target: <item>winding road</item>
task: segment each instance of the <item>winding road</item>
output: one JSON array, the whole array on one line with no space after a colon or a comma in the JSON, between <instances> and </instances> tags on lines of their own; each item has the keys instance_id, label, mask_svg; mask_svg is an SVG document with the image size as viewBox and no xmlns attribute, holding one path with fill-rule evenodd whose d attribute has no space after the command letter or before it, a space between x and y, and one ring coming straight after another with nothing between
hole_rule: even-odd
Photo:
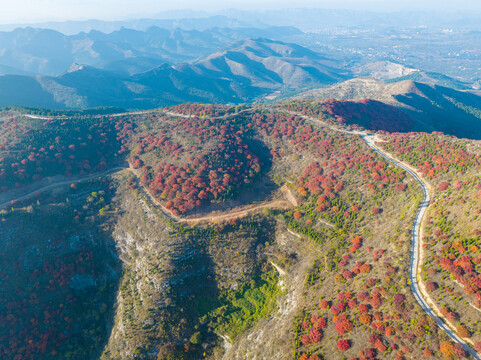
<instances>
[{"instance_id":1,"label":"winding road","mask_svg":"<svg viewBox=\"0 0 481 360\"><path fill-rule=\"evenodd\" d=\"M318 124L331 130L346 134L359 135L373 151L377 153L385 159L409 173L421 186L423 191L423 200L419 206L418 211L413 224L412 231L411 256L409 280L411 290L415 298L423 310L436 321L437 325L441 329L454 341L462 345L464 348L474 359L481 360L481 355L476 352L468 343L457 335L454 327L448 322L443 320L442 316L439 311L430 298L420 280L419 270L422 264L422 243L423 221L431 200L430 192L431 188L430 184L425 180L421 176L413 167L397 159L376 145L376 136L366 132L345 130L333 127L320 120L291 112L287 112L291 114L299 116L304 119Z\"/></svg>"},{"instance_id":2,"label":"winding road","mask_svg":"<svg viewBox=\"0 0 481 360\"><path fill-rule=\"evenodd\" d=\"M116 117L138 115L142 115L151 114L157 112L163 112L164 114L176 117L189 118L195 117L195 115L189 115L178 113L172 112L168 110L164 109L155 109L151 110L147 110L123 113L105 114L93 115L89 116L93 118L112 117ZM54 119L67 119L72 116L49 116L29 114L21 114L27 118L43 120ZM213 119L217 119L228 118L236 116L242 113L247 112L252 110L251 108L247 108L235 113L229 113L219 116L209 118Z\"/></svg>"},{"instance_id":3,"label":"winding road","mask_svg":"<svg viewBox=\"0 0 481 360\"><path fill-rule=\"evenodd\" d=\"M453 328L438 315L439 311L432 310L437 307L433 304L429 305L430 298L419 279L419 270L422 263L422 223L430 203L431 197L429 191L430 185L425 180L421 178L415 170L394 158L389 154L384 153L381 149L374 144L374 136L365 134L361 136L372 149L381 156L390 162L401 168L407 172L421 185L423 192L423 200L418 209L412 229L411 259L409 280L412 293L423 310L436 321L438 327L445 331L450 338L463 346L466 351L475 359L481 360L481 356L473 349L463 339L458 336Z\"/></svg>"},{"instance_id":4,"label":"winding road","mask_svg":"<svg viewBox=\"0 0 481 360\"><path fill-rule=\"evenodd\" d=\"M116 117L138 115L148 114L156 112L158 110L144 110L146 111L141 111L122 113L108 114L90 115L92 118L112 117ZM73 116L56 116L58 115L50 116L39 115L29 114L22 114L22 116L33 119L47 120L50 119L67 119L71 117ZM82 116L89 116L89 115L81 115Z\"/></svg>"}]
</instances>

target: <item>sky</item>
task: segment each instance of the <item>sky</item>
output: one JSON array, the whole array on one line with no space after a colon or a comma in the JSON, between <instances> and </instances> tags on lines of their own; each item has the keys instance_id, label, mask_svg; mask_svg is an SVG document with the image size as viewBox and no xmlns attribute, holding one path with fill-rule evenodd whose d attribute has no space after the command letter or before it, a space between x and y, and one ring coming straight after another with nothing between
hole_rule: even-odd
<instances>
[{"instance_id":1,"label":"sky","mask_svg":"<svg viewBox=\"0 0 481 360\"><path fill-rule=\"evenodd\" d=\"M260 10L299 7L324 8L364 9L378 11L390 11L420 9L455 10L481 10L481 0L475 0L295 0L237 0L177 0L173 1L159 0L0 0L0 23L6 24L25 23L48 21L83 20L89 19L116 20L144 17L154 17L154 15L163 11L181 9L189 9L212 12L224 9L231 8L250 10Z\"/></svg>"}]
</instances>

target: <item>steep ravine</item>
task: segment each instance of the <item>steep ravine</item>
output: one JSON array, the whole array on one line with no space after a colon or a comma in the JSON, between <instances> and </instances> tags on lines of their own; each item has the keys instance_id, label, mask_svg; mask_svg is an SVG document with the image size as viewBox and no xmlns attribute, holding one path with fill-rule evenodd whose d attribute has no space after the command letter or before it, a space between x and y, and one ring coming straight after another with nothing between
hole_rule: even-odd
<instances>
[{"instance_id":1,"label":"steep ravine","mask_svg":"<svg viewBox=\"0 0 481 360\"><path fill-rule=\"evenodd\" d=\"M305 280L306 272L311 266L315 254L307 252L301 236L288 230L285 226L278 225L276 235L276 243L283 250L294 253L300 259L285 271L279 268L280 278L279 285L283 288L283 293L277 300L278 307L269 318L262 320L251 329L237 338L233 343L225 339L224 344L225 352L221 360L233 360L250 359L257 360L269 358L274 359L292 359L290 344L292 340L292 326L295 316L305 304L303 304L303 292L305 288Z\"/></svg>"}]
</instances>

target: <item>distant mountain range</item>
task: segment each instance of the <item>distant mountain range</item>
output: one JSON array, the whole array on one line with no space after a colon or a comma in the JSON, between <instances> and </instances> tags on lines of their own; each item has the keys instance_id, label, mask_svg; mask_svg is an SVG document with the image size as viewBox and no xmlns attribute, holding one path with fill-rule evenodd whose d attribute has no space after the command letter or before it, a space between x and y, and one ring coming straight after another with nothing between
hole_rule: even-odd
<instances>
[{"instance_id":1,"label":"distant mountain range","mask_svg":"<svg viewBox=\"0 0 481 360\"><path fill-rule=\"evenodd\" d=\"M107 34L96 30L69 36L50 29L20 28L10 32L0 32L0 74L9 75L17 75L21 74L57 76L65 72L73 62L130 75L149 70L164 63L172 64L192 61L206 56L230 43L247 38L267 37L280 40L303 33L294 27L240 28L223 28L217 27L202 31L177 29L169 30L153 26L144 31L123 28Z\"/></svg>"},{"instance_id":2,"label":"distant mountain range","mask_svg":"<svg viewBox=\"0 0 481 360\"><path fill-rule=\"evenodd\" d=\"M234 43L225 49L195 62L170 65L165 63L150 70L138 73L131 68L139 69L139 62L119 61L111 63L112 70L100 69L85 65L74 64L67 72L59 76L30 76L10 75L0 76L0 106L17 105L58 109L75 109L102 106L115 106L131 109L144 109L190 101L229 103L236 103L250 101L280 89L289 88L297 89L309 87L330 85L349 78L349 72L339 68L337 63L301 46L261 38L253 40L245 40ZM155 64L149 59L142 58L146 68Z\"/></svg>"},{"instance_id":3,"label":"distant mountain range","mask_svg":"<svg viewBox=\"0 0 481 360\"><path fill-rule=\"evenodd\" d=\"M104 106L112 106L127 109L146 109L188 102L231 103L255 102L304 89L314 88L295 97L305 99L331 99L358 100L368 98L396 106L416 119L413 130L429 131L438 130L460 136L471 136L469 125L481 118L481 97L463 90L468 88L464 83L440 74L425 72L387 61L370 63L353 69L345 69L344 64L299 45L262 38L240 40L221 46L223 42L241 35L238 30L215 29L206 32L177 30L173 31L152 28L145 32L124 29L110 34L95 32L68 37L50 30L20 30L15 40L9 39L20 49L45 60L54 49L63 49L65 57L51 57L51 61L39 61L46 67L58 67L61 59L65 62L72 60L72 54L83 61L74 64L63 74L56 76L17 74L0 75L0 107L15 105L56 109L83 109ZM163 61L161 57L193 58L215 45L219 46L207 55L196 60L171 64ZM276 29L285 35L296 34L298 30L291 28ZM51 48L40 46L48 37ZM380 79L352 77L366 75ZM4 70L11 69L10 65L3 65ZM87 64L96 62L98 68ZM5 50L0 58L5 60ZM418 79L423 82L402 79ZM12 65L21 62L12 60Z\"/></svg>"},{"instance_id":4,"label":"distant mountain range","mask_svg":"<svg viewBox=\"0 0 481 360\"><path fill-rule=\"evenodd\" d=\"M387 4L382 10L377 3L374 11L366 9L364 4L359 4L359 10L310 8L291 8L261 11L248 11L237 9L227 9L215 12L184 10L165 11L131 19L106 21L93 19L72 21L55 21L36 23L0 24L0 30L9 31L19 27L34 26L32 27L54 29L66 34L73 34L95 30L106 32L117 31L123 27L142 31L154 26L173 30L177 28L203 30L215 27L227 27L231 28L246 27L264 28L271 26L283 26L288 25L298 27L305 31L315 31L320 29L333 28L395 28L427 26L469 29L480 29L479 18L479 12L457 10L459 11L400 11L394 12L390 9L386 11Z\"/></svg>"},{"instance_id":5,"label":"distant mountain range","mask_svg":"<svg viewBox=\"0 0 481 360\"><path fill-rule=\"evenodd\" d=\"M201 31L214 28L267 28L276 25L270 25L255 18L245 16L241 19L236 16L227 16L219 14L215 15L200 12L184 11L172 11L161 14L153 14L148 18L138 18L127 20L112 21L92 19L88 20L68 21L56 21L36 23L18 24L0 24L0 30L5 31L11 31L17 28L33 27L38 28L45 28L55 30L67 35L74 35L83 32L89 32L93 30L109 33L120 30L124 28L141 31L145 31L151 27L157 27L171 30L175 30L181 28L187 30L197 30Z\"/></svg>"},{"instance_id":6,"label":"distant mountain range","mask_svg":"<svg viewBox=\"0 0 481 360\"><path fill-rule=\"evenodd\" d=\"M351 65L344 58L340 60L326 56L305 47L278 39L301 39L306 35L296 28L287 26L254 28L238 27L233 28L213 27L203 30L163 29L153 25L145 30L121 29L107 34L96 30L67 36L55 30L28 28L20 28L10 32L0 32L0 107L15 105L63 110L111 106L126 109L146 109L188 102L228 103L232 104L284 98L290 94L304 91L295 98L310 99L377 100L396 107L407 113L415 119L413 130L428 131L438 130L459 136L474 136L481 139L481 133L473 135L469 128L481 118L481 97L467 91L477 87L436 72L428 72L390 61L355 62ZM217 17L212 25L225 20Z\"/></svg>"}]
</instances>

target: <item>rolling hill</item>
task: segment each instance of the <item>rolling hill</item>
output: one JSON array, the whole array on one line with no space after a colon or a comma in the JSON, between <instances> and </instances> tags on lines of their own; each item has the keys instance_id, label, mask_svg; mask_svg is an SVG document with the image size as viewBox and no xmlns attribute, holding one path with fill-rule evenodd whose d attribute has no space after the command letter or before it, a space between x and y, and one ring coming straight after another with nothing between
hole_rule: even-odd
<instances>
[{"instance_id":1,"label":"rolling hill","mask_svg":"<svg viewBox=\"0 0 481 360\"><path fill-rule=\"evenodd\" d=\"M459 137L481 139L481 97L473 93L461 91L446 87L421 83L408 80L388 84L369 78L361 78L347 81L329 88L314 89L295 96L295 99L312 100L325 100L332 99L354 101L369 99L377 100L395 107L409 115L415 120L412 126L406 131L422 131L427 132L438 131Z\"/></svg>"},{"instance_id":2,"label":"rolling hill","mask_svg":"<svg viewBox=\"0 0 481 360\"><path fill-rule=\"evenodd\" d=\"M200 73L207 75L215 75L222 76L258 87L272 89L277 89L281 85L298 88L323 84L330 84L335 83L348 77L348 71L339 69L339 64L332 60L328 59L313 51L295 44L288 44L267 39L258 39L254 40L247 40L232 44L227 50L213 54L208 57L193 64L193 68Z\"/></svg>"},{"instance_id":3,"label":"rolling hill","mask_svg":"<svg viewBox=\"0 0 481 360\"><path fill-rule=\"evenodd\" d=\"M437 72L426 71L405 66L404 65L389 61L378 61L365 64L354 68L353 71L358 77L369 77L389 83L399 82L405 80L410 80L423 83L453 88L457 90L472 90L478 87L476 84L468 83L462 81Z\"/></svg>"}]
</instances>

